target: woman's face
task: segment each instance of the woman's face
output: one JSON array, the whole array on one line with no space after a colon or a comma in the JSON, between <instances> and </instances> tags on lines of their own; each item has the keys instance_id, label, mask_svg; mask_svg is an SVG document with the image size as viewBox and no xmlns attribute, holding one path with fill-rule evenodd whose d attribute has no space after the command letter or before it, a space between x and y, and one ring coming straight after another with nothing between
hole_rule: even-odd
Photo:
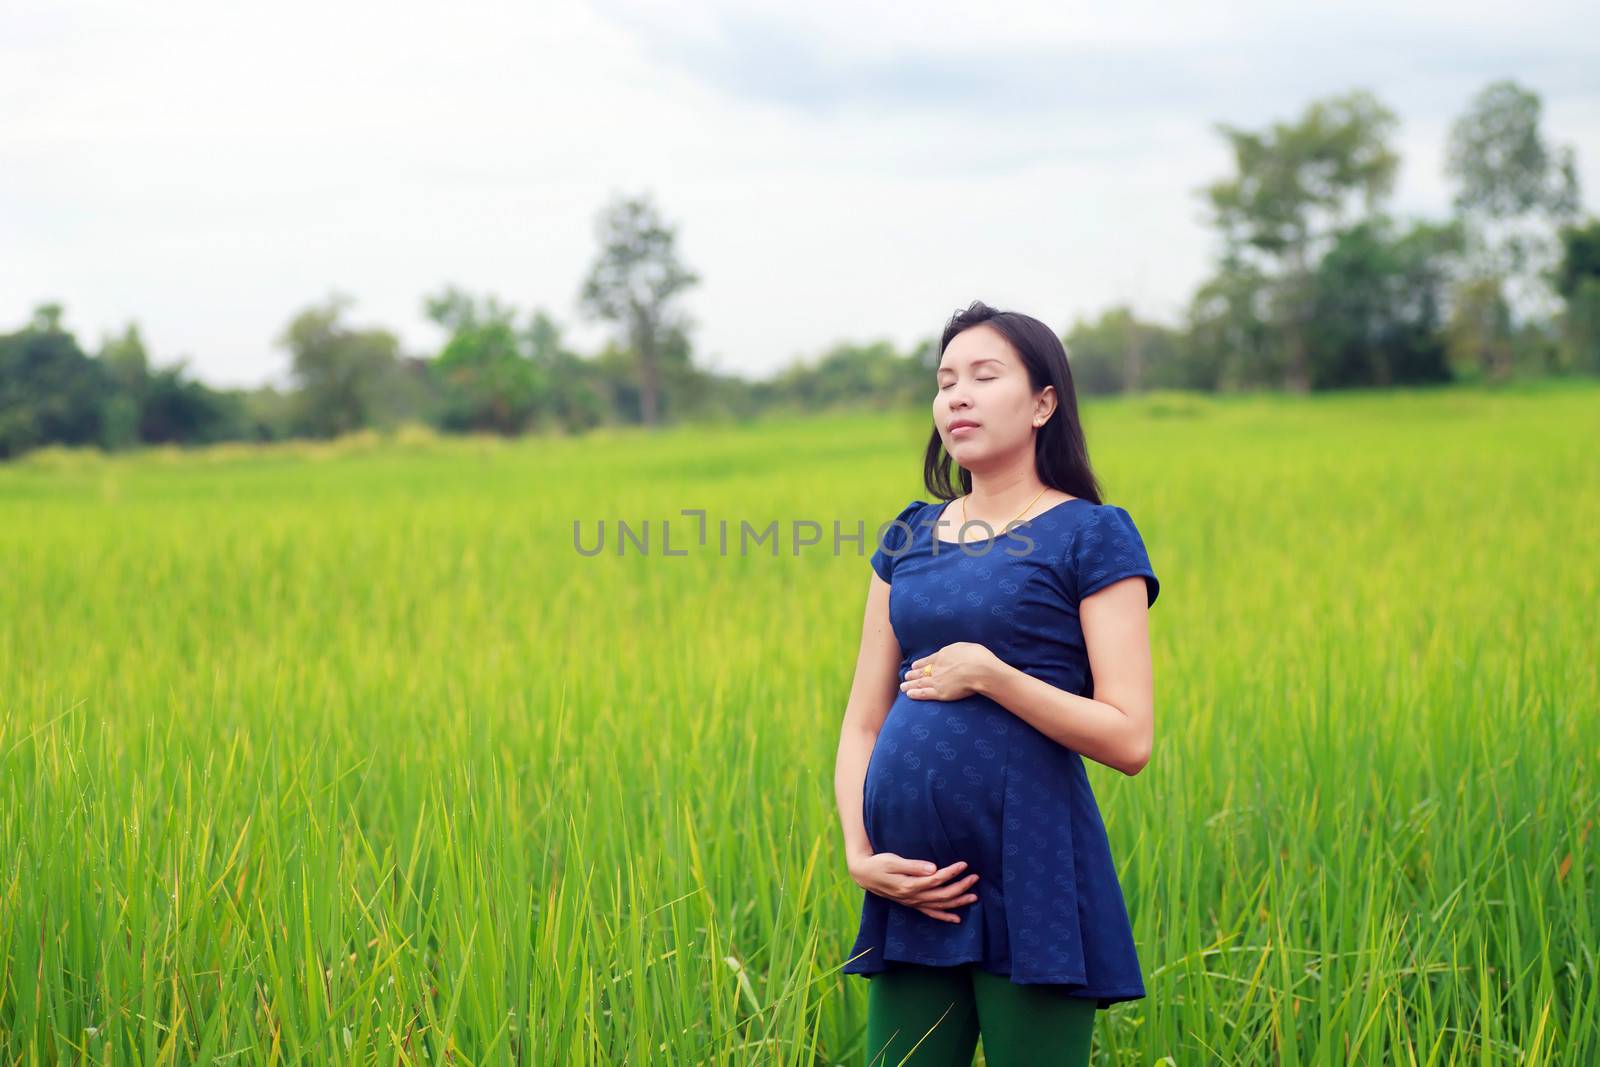
<instances>
[{"instance_id":1,"label":"woman's face","mask_svg":"<svg viewBox=\"0 0 1600 1067\"><path fill-rule=\"evenodd\" d=\"M1006 337L985 324L963 330L948 344L936 373L938 389L932 406L934 420L946 451L960 467L971 471L993 457L1006 456L1024 447L1031 450L1033 434L1053 410L1053 388L1034 393L1025 367Z\"/></svg>"}]
</instances>

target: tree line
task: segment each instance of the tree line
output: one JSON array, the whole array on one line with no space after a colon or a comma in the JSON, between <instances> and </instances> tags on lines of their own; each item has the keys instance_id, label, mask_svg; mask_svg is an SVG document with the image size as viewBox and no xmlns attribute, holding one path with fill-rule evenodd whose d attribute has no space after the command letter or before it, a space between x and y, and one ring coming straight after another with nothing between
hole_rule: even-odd
<instances>
[{"instance_id":1,"label":"tree line","mask_svg":"<svg viewBox=\"0 0 1600 1067\"><path fill-rule=\"evenodd\" d=\"M1175 325L1142 319L1125 305L1073 323L1063 336L1079 392L1090 395L1161 389L1309 391L1600 373L1600 219L1582 219L1572 148L1549 144L1540 128L1540 97L1510 80L1483 88L1451 127L1445 170L1454 186L1451 214L1443 219L1397 219L1387 208L1401 160L1391 144L1398 117L1365 89L1314 101L1297 118L1254 130L1216 124L1232 151L1234 172L1199 189L1220 242L1216 262ZM276 340L291 356L291 388L215 389L189 376L185 361L156 369L135 323L86 352L65 325L60 303L41 304L21 329L0 336L0 458L52 443L104 447L333 436L358 429L421 422L446 432L581 433L601 425L751 417L770 410L926 404L938 351L931 334L902 352L889 342L841 343L759 381L697 365L682 295L701 280L676 252L676 231L644 195L616 198L596 219L597 252L581 284L577 306L586 318L610 324L613 335L597 353L575 352L554 317L448 286L423 300L424 312L447 336L436 354L406 354L394 332L349 323L350 297L337 293L295 315Z\"/></svg>"}]
</instances>

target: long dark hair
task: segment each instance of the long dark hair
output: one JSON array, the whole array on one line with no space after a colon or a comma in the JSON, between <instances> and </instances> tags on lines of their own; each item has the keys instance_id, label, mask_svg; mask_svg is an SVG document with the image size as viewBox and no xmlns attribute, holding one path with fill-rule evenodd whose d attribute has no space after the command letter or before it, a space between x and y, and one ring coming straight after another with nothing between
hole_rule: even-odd
<instances>
[{"instance_id":1,"label":"long dark hair","mask_svg":"<svg viewBox=\"0 0 1600 1067\"><path fill-rule=\"evenodd\" d=\"M1064 345L1052 330L1042 321L1020 312L999 310L978 300L951 316L943 330L937 358L941 358L952 339L964 330L983 323L1000 332L1016 350L1027 370L1034 392L1053 384L1057 398L1056 409L1035 435L1036 473L1045 485L1097 504L1102 504L1100 484L1093 471L1079 417L1076 395ZM970 472L958 467L959 490L949 471L953 464L935 424L924 457L924 483L931 494L946 502L972 490Z\"/></svg>"}]
</instances>

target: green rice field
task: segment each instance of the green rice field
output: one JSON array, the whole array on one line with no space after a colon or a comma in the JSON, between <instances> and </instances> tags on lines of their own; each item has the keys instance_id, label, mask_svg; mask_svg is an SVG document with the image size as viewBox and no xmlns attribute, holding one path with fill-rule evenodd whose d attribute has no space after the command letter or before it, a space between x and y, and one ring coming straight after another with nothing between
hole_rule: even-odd
<instances>
[{"instance_id":1,"label":"green rice field","mask_svg":"<svg viewBox=\"0 0 1600 1067\"><path fill-rule=\"evenodd\" d=\"M831 779L840 718L852 678L875 529L918 496L928 411L512 441L365 435L334 442L101 456L48 450L0 468L0 1064L860 1064L868 982L842 973L862 896L845 871ZM1156 685L1155 753L1137 777L1089 764L1126 895L1149 995L1099 1014L1097 1064L1596 1064L1600 1053L1600 386L1547 384L1496 392L1469 388L1291 397L1159 395L1085 403L1083 420L1106 497L1135 518L1162 585L1150 618ZM649 550L616 555L616 520L649 527ZM780 539L739 554L737 529L777 521ZM606 519L606 553L580 554L573 522L590 545ZM833 521L867 542L832 545ZM706 545L684 509L705 509Z\"/></svg>"}]
</instances>

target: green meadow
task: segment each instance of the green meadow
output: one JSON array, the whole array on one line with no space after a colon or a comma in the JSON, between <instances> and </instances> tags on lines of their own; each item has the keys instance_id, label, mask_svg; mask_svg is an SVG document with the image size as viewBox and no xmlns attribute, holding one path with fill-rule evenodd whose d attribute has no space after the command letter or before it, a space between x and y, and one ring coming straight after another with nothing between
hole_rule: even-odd
<instances>
[{"instance_id":1,"label":"green meadow","mask_svg":"<svg viewBox=\"0 0 1600 1067\"><path fill-rule=\"evenodd\" d=\"M924 411L515 441L366 435L335 442L101 456L46 451L0 469L0 1064L859 1064L867 981L841 974L862 897L843 865L831 778L877 528L916 496L930 415ZM1159 395L1085 403L1083 420L1106 495L1136 519L1163 587L1150 618L1157 695L1154 757L1135 778L1090 763L1132 919L1150 996L1100 1013L1097 1064L1590 1064L1600 1062L1600 387L1547 384L1514 389L1363 392L1311 397ZM776 521L784 544L738 552L738 527ZM649 550L616 555L616 520L649 527ZM820 523L823 543L793 551L795 523ZM573 525L591 545L605 519L606 552L581 555ZM868 542L832 545L832 522ZM683 509L706 510L707 544Z\"/></svg>"}]
</instances>

